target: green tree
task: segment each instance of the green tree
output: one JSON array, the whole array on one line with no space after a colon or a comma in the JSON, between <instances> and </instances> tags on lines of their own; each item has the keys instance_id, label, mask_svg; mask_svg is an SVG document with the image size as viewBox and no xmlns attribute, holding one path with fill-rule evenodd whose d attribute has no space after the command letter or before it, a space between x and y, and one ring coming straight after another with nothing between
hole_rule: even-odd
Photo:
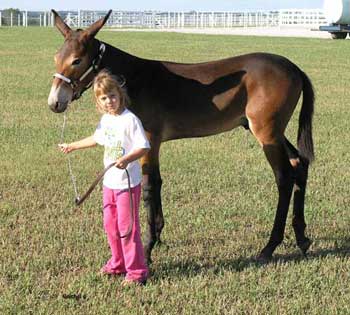
<instances>
[{"instance_id":1,"label":"green tree","mask_svg":"<svg viewBox=\"0 0 350 315\"><path fill-rule=\"evenodd\" d=\"M10 25L11 23L11 12L13 16L13 23L15 26L18 22L18 15L22 12L18 9L13 8L10 8L2 10L1 21L1 25Z\"/></svg>"}]
</instances>

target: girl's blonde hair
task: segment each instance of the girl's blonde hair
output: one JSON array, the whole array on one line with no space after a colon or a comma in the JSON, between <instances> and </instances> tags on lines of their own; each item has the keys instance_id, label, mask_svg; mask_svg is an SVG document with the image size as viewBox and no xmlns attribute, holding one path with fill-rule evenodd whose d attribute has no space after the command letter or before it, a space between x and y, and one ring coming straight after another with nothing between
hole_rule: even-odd
<instances>
[{"instance_id":1,"label":"girl's blonde hair","mask_svg":"<svg viewBox=\"0 0 350 315\"><path fill-rule=\"evenodd\" d=\"M99 112L103 114L106 113L105 109L99 104L98 97L102 94L107 94L114 90L116 91L120 102L120 106L126 108L129 104L129 100L128 96L124 87L125 81L124 83L116 76L106 69L103 69L98 73L93 82L93 88L95 100L96 107Z\"/></svg>"}]
</instances>

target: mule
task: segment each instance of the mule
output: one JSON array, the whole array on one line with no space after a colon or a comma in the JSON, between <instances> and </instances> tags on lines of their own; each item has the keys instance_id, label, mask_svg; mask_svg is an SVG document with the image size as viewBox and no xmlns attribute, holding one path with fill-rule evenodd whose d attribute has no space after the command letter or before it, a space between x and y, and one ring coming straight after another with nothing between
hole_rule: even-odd
<instances>
[{"instance_id":1,"label":"mule","mask_svg":"<svg viewBox=\"0 0 350 315\"><path fill-rule=\"evenodd\" d=\"M48 99L49 108L56 113L65 111L69 103L79 98L85 90L89 88L97 72L106 67L114 74L126 81L127 89L131 101L130 109L141 119L151 145L151 150L141 161L144 179L143 190L144 205L147 210L148 226L145 243L145 256L150 262L152 248L159 241L164 224L161 199L161 191L162 181L159 166L159 153L162 142L186 137L202 137L220 133L242 126L250 130L259 143L273 171L278 190L278 203L273 225L269 240L258 256L260 260L270 260L275 249L283 240L287 214L294 187L294 197L292 225L294 229L297 245L305 255L312 241L305 236L304 202L309 166L314 158L314 149L312 135L312 119L314 107L314 93L311 81L301 69L283 56L265 53L252 53L215 61L191 64L185 64L166 61L148 60L132 55L94 38L106 22L111 12L84 30L72 30L53 9L55 27L64 35L64 43L55 56L56 71ZM302 93L303 97L300 113L296 149L283 134Z\"/></svg>"}]
</instances>

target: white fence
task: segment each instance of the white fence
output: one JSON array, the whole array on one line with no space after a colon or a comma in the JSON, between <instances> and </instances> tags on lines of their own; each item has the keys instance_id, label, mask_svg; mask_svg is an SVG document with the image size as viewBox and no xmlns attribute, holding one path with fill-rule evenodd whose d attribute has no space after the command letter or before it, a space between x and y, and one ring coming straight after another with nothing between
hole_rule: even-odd
<instances>
[{"instance_id":1,"label":"white fence","mask_svg":"<svg viewBox=\"0 0 350 315\"><path fill-rule=\"evenodd\" d=\"M12 27L15 26L25 26L23 27L32 26L53 26L53 17L51 12L39 11L21 11L17 13L2 11L0 11L0 26L8 26Z\"/></svg>"},{"instance_id":2,"label":"white fence","mask_svg":"<svg viewBox=\"0 0 350 315\"><path fill-rule=\"evenodd\" d=\"M134 11L113 11L107 22L107 26L113 27L156 28L209 28L258 27L273 26L280 27L287 26L312 28L327 24L322 9L284 9L286 10L245 12L201 12L197 11L183 12ZM22 11L16 14L0 11L0 26L53 26L53 17L51 12L46 12ZM70 27L85 27L91 24L107 13L106 11L96 11L80 10L78 11L60 11L59 13Z\"/></svg>"}]
</instances>

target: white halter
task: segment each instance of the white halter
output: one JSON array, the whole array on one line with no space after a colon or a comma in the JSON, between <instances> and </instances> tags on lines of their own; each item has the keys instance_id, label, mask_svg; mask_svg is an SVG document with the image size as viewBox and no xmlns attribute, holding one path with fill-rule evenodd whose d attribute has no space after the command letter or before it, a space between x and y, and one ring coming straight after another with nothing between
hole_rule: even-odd
<instances>
[{"instance_id":1,"label":"white halter","mask_svg":"<svg viewBox=\"0 0 350 315\"><path fill-rule=\"evenodd\" d=\"M104 43L100 43L99 52L98 56L93 60L91 66L83 73L79 79L75 80L69 78L60 73L56 73L52 76L62 80L71 85L72 89L74 90L77 85L81 82L93 71L95 71L101 61L106 48ZM92 81L92 80L86 85L86 89L87 88L91 85Z\"/></svg>"}]
</instances>

